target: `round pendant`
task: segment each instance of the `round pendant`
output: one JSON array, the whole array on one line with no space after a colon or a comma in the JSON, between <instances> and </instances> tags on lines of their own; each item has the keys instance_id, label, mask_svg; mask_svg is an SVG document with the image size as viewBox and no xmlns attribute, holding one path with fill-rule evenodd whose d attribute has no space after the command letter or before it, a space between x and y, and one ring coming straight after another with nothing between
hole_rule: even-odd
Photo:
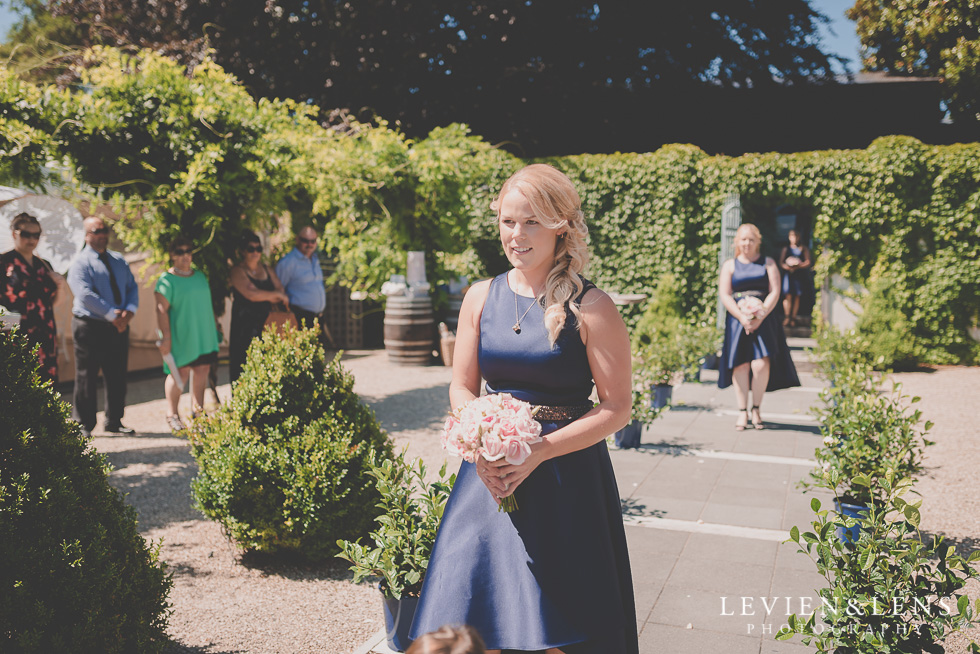
<instances>
[{"instance_id":1,"label":"round pendant","mask_svg":"<svg viewBox=\"0 0 980 654\"><path fill-rule=\"evenodd\" d=\"M520 334L521 332L521 328L519 324L514 324L516 325L512 326L513 331L517 334Z\"/></svg>"}]
</instances>

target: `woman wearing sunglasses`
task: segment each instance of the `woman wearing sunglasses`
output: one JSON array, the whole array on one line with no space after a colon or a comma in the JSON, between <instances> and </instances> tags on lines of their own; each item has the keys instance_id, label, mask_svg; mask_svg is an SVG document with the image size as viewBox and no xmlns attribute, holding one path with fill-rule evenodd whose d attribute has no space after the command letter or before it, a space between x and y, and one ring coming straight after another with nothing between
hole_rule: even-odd
<instances>
[{"instance_id":1,"label":"woman wearing sunglasses","mask_svg":"<svg viewBox=\"0 0 980 654\"><path fill-rule=\"evenodd\" d=\"M229 343L229 354L230 380L234 384L240 376L246 360L247 350L253 339L261 335L272 303L282 303L288 308L289 300L283 286L273 270L263 262L261 241L254 232L248 231L243 235L240 251L241 260L232 267L230 275L233 299Z\"/></svg>"},{"instance_id":2,"label":"woman wearing sunglasses","mask_svg":"<svg viewBox=\"0 0 980 654\"><path fill-rule=\"evenodd\" d=\"M168 401L167 421L171 431L177 432L185 429L177 410L183 387L178 384L165 357L171 354L182 385L191 378L190 389L192 396L192 416L202 411L210 367L217 359L219 342L211 292L206 275L192 267L193 243L183 236L174 239L169 250L172 266L160 278L155 286L156 313L160 335L159 348L165 359L164 370L167 375L165 383L165 394Z\"/></svg>"},{"instance_id":3,"label":"woman wearing sunglasses","mask_svg":"<svg viewBox=\"0 0 980 654\"><path fill-rule=\"evenodd\" d=\"M53 306L64 283L63 277L53 271L50 263L35 255L34 251L38 245L42 230L36 217L26 213L20 213L11 221L14 249L0 256L0 302L4 307L21 315L20 329L32 344L38 345L39 374L43 380L57 381L57 361L56 328Z\"/></svg>"}]
</instances>

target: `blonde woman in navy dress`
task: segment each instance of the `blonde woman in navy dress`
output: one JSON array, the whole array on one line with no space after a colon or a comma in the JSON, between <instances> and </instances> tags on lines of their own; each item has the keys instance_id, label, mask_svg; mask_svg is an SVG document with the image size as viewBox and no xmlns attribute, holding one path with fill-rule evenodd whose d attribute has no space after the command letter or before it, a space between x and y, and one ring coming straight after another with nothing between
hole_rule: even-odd
<instances>
[{"instance_id":1,"label":"blonde woman in navy dress","mask_svg":"<svg viewBox=\"0 0 980 654\"><path fill-rule=\"evenodd\" d=\"M738 228L734 241L734 257L724 262L719 275L719 294L727 312L723 347L719 367L718 387L726 388L734 382L739 412L735 426L735 430L744 430L750 421L755 429L764 429L760 409L765 392L801 385L788 349L778 309L782 285L780 271L774 260L761 254L761 234L755 225L745 223ZM749 296L762 300L764 308L761 315L744 314L738 305L738 300Z\"/></svg>"},{"instance_id":2,"label":"blonde woman in navy dress","mask_svg":"<svg viewBox=\"0 0 980 654\"><path fill-rule=\"evenodd\" d=\"M619 496L605 440L628 421L631 403L631 367L628 332L612 299L580 275L587 265L586 226L578 194L568 177L548 165L536 164L520 170L507 181L491 207L496 212L502 246L512 269L491 280L472 285L461 306L450 392L451 406L457 408L481 394L481 378L486 380L486 393L506 392L541 407L537 415L544 437L521 466L498 462L463 463L440 527L410 636L416 638L445 624L467 624L477 629L491 654L504 650L573 654L636 654L638 650L633 591ZM500 499L514 494L520 509L511 513L497 512ZM594 407L589 399L594 385L599 401Z\"/></svg>"}]
</instances>

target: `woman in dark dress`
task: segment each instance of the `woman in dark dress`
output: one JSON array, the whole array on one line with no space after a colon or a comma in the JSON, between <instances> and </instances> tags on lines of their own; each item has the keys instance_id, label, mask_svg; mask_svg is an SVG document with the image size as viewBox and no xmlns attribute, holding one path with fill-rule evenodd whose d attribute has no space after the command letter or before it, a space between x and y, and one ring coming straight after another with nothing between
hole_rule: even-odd
<instances>
[{"instance_id":1,"label":"woman in dark dress","mask_svg":"<svg viewBox=\"0 0 980 654\"><path fill-rule=\"evenodd\" d=\"M54 272L50 264L34 254L42 232L38 219L28 213L20 213L11 221L15 249L0 255L0 304L10 310L21 314L20 329L30 342L36 344L40 375L43 380L57 381L57 362L56 327L53 307L64 284L63 278Z\"/></svg>"},{"instance_id":2,"label":"woman in dark dress","mask_svg":"<svg viewBox=\"0 0 980 654\"><path fill-rule=\"evenodd\" d=\"M272 303L281 303L288 307L289 300L282 285L272 269L263 262L263 249L259 237L249 230L243 237L240 253L241 261L232 267L230 277L233 299L229 341L229 354L230 380L233 384L239 377L246 361L247 350L253 339L261 335Z\"/></svg>"},{"instance_id":3,"label":"woman in dark dress","mask_svg":"<svg viewBox=\"0 0 980 654\"><path fill-rule=\"evenodd\" d=\"M735 256L722 264L719 280L719 294L727 312L723 349L719 367L718 387L723 388L735 384L739 414L735 426L736 430L744 430L750 420L755 429L764 429L760 409L764 392L800 385L790 354L777 310L781 291L781 283L779 269L773 259L760 255L761 235L754 225L745 223L738 228L735 238ZM751 395L751 415L748 404Z\"/></svg>"},{"instance_id":4,"label":"woman in dark dress","mask_svg":"<svg viewBox=\"0 0 980 654\"><path fill-rule=\"evenodd\" d=\"M782 249L779 259L779 266L783 273L782 289L783 297L783 305L785 316L783 325L795 326L801 298L813 292L813 281L811 272L812 260L809 249L800 242L799 232L793 228L788 234L789 244Z\"/></svg>"},{"instance_id":5,"label":"woman in dark dress","mask_svg":"<svg viewBox=\"0 0 980 654\"><path fill-rule=\"evenodd\" d=\"M587 229L577 193L566 175L549 166L536 163L510 177L491 207L496 211L502 246L513 269L491 280L474 284L464 298L460 313L450 389L451 406L456 409L479 395L482 376L488 393L506 392L541 408L535 417L542 425L543 441L531 446L531 454L521 466L498 462L462 463L437 536L410 636L415 638L444 624L467 624L476 628L491 653L503 650L561 653L636 654L638 649L633 591L619 496L605 438L627 423L631 406L631 370L628 332L612 300L580 275L588 262ZM519 508L511 513L497 511L500 499L515 494ZM599 401L594 407L589 398L594 384Z\"/></svg>"}]
</instances>

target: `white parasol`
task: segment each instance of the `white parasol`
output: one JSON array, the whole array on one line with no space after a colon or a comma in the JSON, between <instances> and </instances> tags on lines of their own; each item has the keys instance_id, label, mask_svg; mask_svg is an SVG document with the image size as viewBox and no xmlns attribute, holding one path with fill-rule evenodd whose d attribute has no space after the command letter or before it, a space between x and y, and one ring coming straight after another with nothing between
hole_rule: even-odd
<instances>
[{"instance_id":1,"label":"white parasol","mask_svg":"<svg viewBox=\"0 0 980 654\"><path fill-rule=\"evenodd\" d=\"M56 272L65 274L71 261L84 244L83 216L77 208L67 201L53 196L26 194L22 194L0 207L0 252L5 252L14 248L10 226L15 216L24 211L38 218L43 234L35 253L39 256L49 261Z\"/></svg>"}]
</instances>

